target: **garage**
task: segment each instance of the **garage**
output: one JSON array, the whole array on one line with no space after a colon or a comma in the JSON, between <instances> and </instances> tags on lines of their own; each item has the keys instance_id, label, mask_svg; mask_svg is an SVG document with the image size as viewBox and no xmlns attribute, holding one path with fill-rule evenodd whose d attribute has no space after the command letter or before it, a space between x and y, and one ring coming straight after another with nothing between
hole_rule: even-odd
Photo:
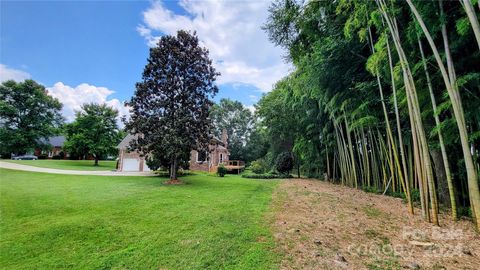
<instances>
[{"instance_id":1,"label":"garage","mask_svg":"<svg viewBox=\"0 0 480 270\"><path fill-rule=\"evenodd\" d=\"M118 147L119 151L119 166L118 171L131 172L137 172L141 171L146 172L150 172L151 170L147 165L145 161L145 156L141 155L138 151L129 151L129 145L132 140L137 137L134 135L128 134L117 147Z\"/></svg>"},{"instance_id":2,"label":"garage","mask_svg":"<svg viewBox=\"0 0 480 270\"><path fill-rule=\"evenodd\" d=\"M139 171L140 167L140 160L135 158L125 158L123 161L122 171Z\"/></svg>"},{"instance_id":3,"label":"garage","mask_svg":"<svg viewBox=\"0 0 480 270\"><path fill-rule=\"evenodd\" d=\"M144 172L148 172L151 171L151 170L146 163L145 161L144 163L143 170Z\"/></svg>"}]
</instances>

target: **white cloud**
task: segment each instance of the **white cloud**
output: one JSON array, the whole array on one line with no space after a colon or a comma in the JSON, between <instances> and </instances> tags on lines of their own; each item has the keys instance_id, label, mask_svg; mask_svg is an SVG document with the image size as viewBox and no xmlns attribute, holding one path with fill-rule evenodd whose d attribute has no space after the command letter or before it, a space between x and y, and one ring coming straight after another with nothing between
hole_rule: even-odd
<instances>
[{"instance_id":1,"label":"white cloud","mask_svg":"<svg viewBox=\"0 0 480 270\"><path fill-rule=\"evenodd\" d=\"M115 92L105 87L99 87L83 83L73 88L60 82L56 82L52 87L47 87L48 94L58 99L63 105L62 114L66 119L69 122L73 121L75 117L75 111L79 111L84 103L104 103L118 110L119 114L118 122L122 127L123 125L120 120L123 115L129 116L129 108L124 106L123 102L117 99L109 99L107 98ZM31 78L31 74L20 70L12 69L0 63L0 82L8 80L14 80L18 82Z\"/></svg>"},{"instance_id":2,"label":"white cloud","mask_svg":"<svg viewBox=\"0 0 480 270\"><path fill-rule=\"evenodd\" d=\"M254 114L256 110L255 106L253 105L248 105L250 106L245 106L246 108L250 110L252 114Z\"/></svg>"},{"instance_id":3,"label":"white cloud","mask_svg":"<svg viewBox=\"0 0 480 270\"><path fill-rule=\"evenodd\" d=\"M144 24L138 26L137 30L146 40L150 46L154 46L159 37L159 32L165 34L174 34L180 29L197 31L198 35L204 46L208 48L218 71L222 74L218 80L219 84L228 83L236 83L251 84L266 92L271 90L273 84L287 74L291 67L282 60L282 50L269 42L266 33L260 28L267 18L269 1L217 1L213 0L195 1L182 0L178 3L188 15L179 15L168 9L159 1L152 3L151 7L143 13Z\"/></svg>"},{"instance_id":4,"label":"white cloud","mask_svg":"<svg viewBox=\"0 0 480 270\"><path fill-rule=\"evenodd\" d=\"M99 87L83 83L75 87L71 87L60 82L56 82L53 87L47 87L47 90L50 95L56 98L63 104L62 113L68 122L74 121L75 115L75 111L79 111L84 103L96 103L100 104L104 103L118 110L119 112L119 124L123 126L120 122L120 116L129 115L129 110L119 99L108 99L108 97L115 92L105 87Z\"/></svg>"},{"instance_id":5,"label":"white cloud","mask_svg":"<svg viewBox=\"0 0 480 270\"><path fill-rule=\"evenodd\" d=\"M9 80L13 80L19 82L26 80L24 79L28 79L32 76L30 74L24 71L10 68L3 64L0 64L0 82L6 81Z\"/></svg>"}]
</instances>

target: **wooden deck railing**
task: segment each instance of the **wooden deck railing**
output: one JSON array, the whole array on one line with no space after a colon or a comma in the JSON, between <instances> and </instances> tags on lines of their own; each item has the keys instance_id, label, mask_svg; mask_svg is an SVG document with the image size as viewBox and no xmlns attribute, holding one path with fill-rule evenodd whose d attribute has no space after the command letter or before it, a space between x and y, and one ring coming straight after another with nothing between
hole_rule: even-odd
<instances>
[{"instance_id":1,"label":"wooden deck railing","mask_svg":"<svg viewBox=\"0 0 480 270\"><path fill-rule=\"evenodd\" d=\"M236 171L239 175L245 168L245 162L240 160L228 160L230 161L226 161L219 163L226 167L228 171ZM218 168L218 166L211 166L209 169L210 172L216 172Z\"/></svg>"},{"instance_id":2,"label":"wooden deck railing","mask_svg":"<svg viewBox=\"0 0 480 270\"><path fill-rule=\"evenodd\" d=\"M245 166L245 162L240 160L229 160L226 165L229 166L236 166L243 167Z\"/></svg>"}]
</instances>

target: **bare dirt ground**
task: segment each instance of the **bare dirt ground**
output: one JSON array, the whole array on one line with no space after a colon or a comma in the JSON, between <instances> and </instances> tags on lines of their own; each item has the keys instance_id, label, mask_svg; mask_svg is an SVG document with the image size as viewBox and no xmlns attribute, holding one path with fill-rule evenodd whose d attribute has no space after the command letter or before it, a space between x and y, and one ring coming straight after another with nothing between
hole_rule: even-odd
<instances>
[{"instance_id":1,"label":"bare dirt ground","mask_svg":"<svg viewBox=\"0 0 480 270\"><path fill-rule=\"evenodd\" d=\"M441 228L423 221L418 211L413 217L409 214L406 205L400 199L363 192L363 191L315 180L296 179L283 181L274 195L274 217L272 218L274 235L280 252L284 255L281 264L281 269L480 269L480 235L474 231L472 223L466 220L453 222L447 214L442 214L440 218Z\"/></svg>"}]
</instances>

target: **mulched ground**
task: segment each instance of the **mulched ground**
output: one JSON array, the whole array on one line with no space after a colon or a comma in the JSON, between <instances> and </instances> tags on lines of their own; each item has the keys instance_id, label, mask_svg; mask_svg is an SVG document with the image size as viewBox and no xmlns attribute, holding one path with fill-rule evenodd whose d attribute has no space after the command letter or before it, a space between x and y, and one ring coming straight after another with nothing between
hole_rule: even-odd
<instances>
[{"instance_id":1,"label":"mulched ground","mask_svg":"<svg viewBox=\"0 0 480 270\"><path fill-rule=\"evenodd\" d=\"M179 179L176 179L172 180L168 180L162 183L165 185L181 185L185 183L181 180Z\"/></svg>"},{"instance_id":2,"label":"mulched ground","mask_svg":"<svg viewBox=\"0 0 480 270\"><path fill-rule=\"evenodd\" d=\"M273 213L272 219L274 236L278 244L278 251L284 255L281 264L281 269L480 269L480 234L475 232L471 221L465 220L453 222L447 214L441 214L440 219L441 227L437 227L422 220L418 210L414 216L409 214L406 206L401 199L378 195L317 180L296 179L283 181L274 194Z\"/></svg>"}]
</instances>

